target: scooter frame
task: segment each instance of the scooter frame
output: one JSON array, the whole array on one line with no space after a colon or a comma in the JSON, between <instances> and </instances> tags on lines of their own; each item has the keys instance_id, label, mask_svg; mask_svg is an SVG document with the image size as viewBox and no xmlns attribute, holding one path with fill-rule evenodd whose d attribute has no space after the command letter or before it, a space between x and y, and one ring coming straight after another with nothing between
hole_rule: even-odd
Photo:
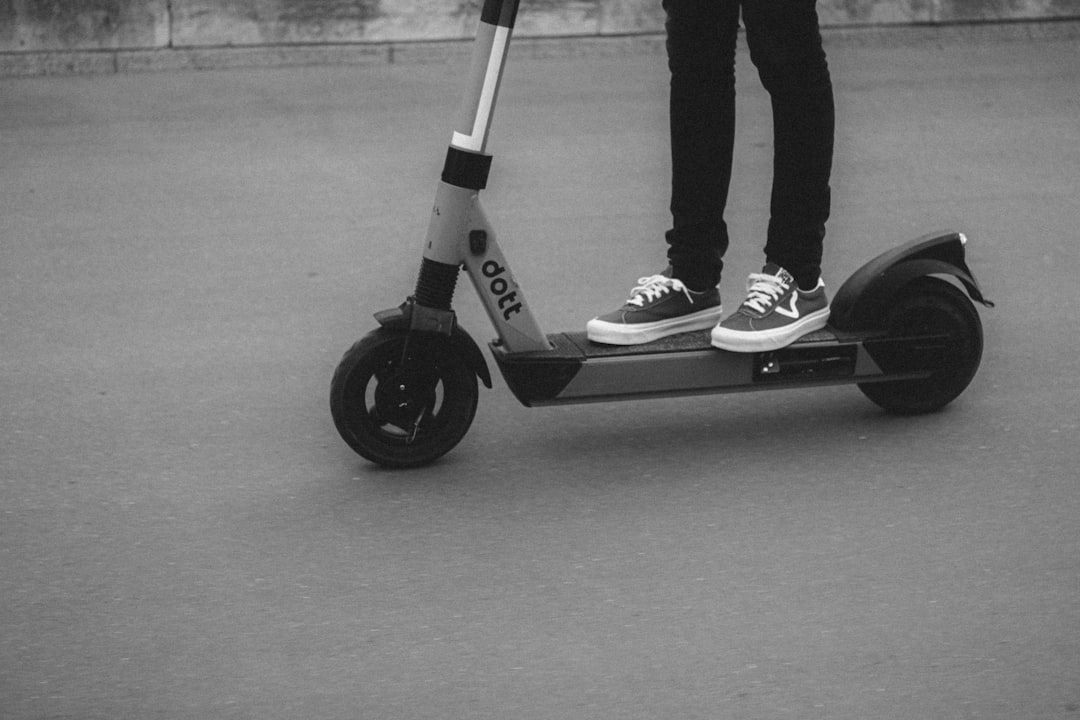
<instances>
[{"instance_id":1,"label":"scooter frame","mask_svg":"<svg viewBox=\"0 0 1080 720\"><path fill-rule=\"evenodd\" d=\"M405 335L401 366L416 366L424 361L409 355L410 338L439 338L489 389L493 383L483 352L458 324L451 304L461 267L466 271L497 334L489 349L513 394L526 406L590 402L856 382L877 404L900 413L937 409L963 391L977 368L982 352L982 326L968 298L989 306L965 260L966 237L953 231L925 235L879 255L850 276L833 298L829 325L778 351L735 354L710 347L708 331L682 334L640 346L608 346L590 342L583 331L548 335L540 326L484 212L479 195L486 186L492 158L485 150L518 7L518 0L484 0L466 91L438 185L423 248L423 259L414 294L402 305L374 315L384 331ZM356 364L347 354L335 376L331 402L337 425L346 441L365 456L348 413L375 413L378 408L347 408L346 376ZM410 433L415 438L431 404L404 397L418 385L416 368L403 370L411 379L390 390L395 399L382 402L420 411ZM457 438L413 463L405 450L391 458L371 457L388 465L419 464L447 451L466 431L475 409L475 394ZM930 401L908 400L904 395L940 375L943 364L959 365ZM911 322L920 313L919 292L944 320L936 323ZM940 280L924 281L928 276L951 276L968 294ZM903 318L892 312L899 297L906 301ZM869 388L876 383L896 391L874 393ZM430 387L419 394L436 397Z\"/></svg>"}]
</instances>

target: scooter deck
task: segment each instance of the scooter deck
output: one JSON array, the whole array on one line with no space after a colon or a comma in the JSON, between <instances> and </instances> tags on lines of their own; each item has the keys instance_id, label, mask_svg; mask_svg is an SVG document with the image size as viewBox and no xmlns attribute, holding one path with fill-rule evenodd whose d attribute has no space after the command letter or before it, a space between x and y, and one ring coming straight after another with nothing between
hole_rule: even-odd
<instances>
[{"instance_id":1,"label":"scooter deck","mask_svg":"<svg viewBox=\"0 0 1080 720\"><path fill-rule=\"evenodd\" d=\"M550 350L508 353L495 342L491 344L492 353L510 389L525 406L533 406L742 391L802 386L926 378L933 373L948 344L947 335L925 335L897 338L879 332L851 333L828 327L805 336L785 348L767 352L737 353L712 348L708 330L675 335L646 344L626 346L607 345L591 342L583 332L549 334Z\"/></svg>"}]
</instances>

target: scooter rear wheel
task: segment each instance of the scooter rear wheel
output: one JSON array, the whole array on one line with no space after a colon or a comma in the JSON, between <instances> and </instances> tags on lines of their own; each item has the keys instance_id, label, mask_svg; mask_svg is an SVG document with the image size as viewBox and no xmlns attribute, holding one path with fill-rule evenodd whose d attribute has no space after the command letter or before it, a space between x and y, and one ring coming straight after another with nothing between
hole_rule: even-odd
<instances>
[{"instance_id":1,"label":"scooter rear wheel","mask_svg":"<svg viewBox=\"0 0 1080 720\"><path fill-rule=\"evenodd\" d=\"M894 299L885 321L888 333L895 336L930 335L946 335L948 339L938 369L925 379L862 383L857 386L870 400L891 413L907 415L933 412L939 410L957 397L965 390L977 371L982 356L983 334L980 318L972 302L962 291L947 281L933 277L922 277L903 287Z\"/></svg>"},{"instance_id":2,"label":"scooter rear wheel","mask_svg":"<svg viewBox=\"0 0 1080 720\"><path fill-rule=\"evenodd\" d=\"M475 415L478 399L477 376L445 338L440 336L378 328L361 339L346 352L336 370L331 384L330 405L335 426L346 443L364 458L387 467L412 467L429 463L452 449L467 432Z\"/></svg>"}]
</instances>

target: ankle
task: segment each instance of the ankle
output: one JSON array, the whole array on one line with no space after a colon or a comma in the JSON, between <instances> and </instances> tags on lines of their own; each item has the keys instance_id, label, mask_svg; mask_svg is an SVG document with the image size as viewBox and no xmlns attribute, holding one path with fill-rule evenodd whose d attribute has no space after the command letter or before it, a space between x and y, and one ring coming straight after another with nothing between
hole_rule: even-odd
<instances>
[{"instance_id":1,"label":"ankle","mask_svg":"<svg viewBox=\"0 0 1080 720\"><path fill-rule=\"evenodd\" d=\"M708 291L716 287L719 283L718 272L696 267L672 266L672 278L681 281L686 288L695 293L700 293Z\"/></svg>"},{"instance_id":2,"label":"ankle","mask_svg":"<svg viewBox=\"0 0 1080 720\"><path fill-rule=\"evenodd\" d=\"M816 289L819 282L821 273L820 266L815 264L800 267L800 265L793 262L788 265L766 255L766 264L772 264L787 271L794 279L798 289L803 292L810 292Z\"/></svg>"}]
</instances>

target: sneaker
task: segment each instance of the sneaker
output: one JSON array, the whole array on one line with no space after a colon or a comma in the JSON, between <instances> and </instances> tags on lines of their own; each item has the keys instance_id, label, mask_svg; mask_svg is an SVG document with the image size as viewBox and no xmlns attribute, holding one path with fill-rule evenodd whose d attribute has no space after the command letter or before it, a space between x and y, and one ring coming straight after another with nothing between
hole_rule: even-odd
<instances>
[{"instance_id":1,"label":"sneaker","mask_svg":"<svg viewBox=\"0 0 1080 720\"><path fill-rule=\"evenodd\" d=\"M691 291L679 280L662 274L640 278L629 299L620 309L593 319L587 323L587 337L594 342L618 345L644 344L674 334L708 329L718 322L722 314L719 292L715 287L702 292Z\"/></svg>"},{"instance_id":2,"label":"sneaker","mask_svg":"<svg viewBox=\"0 0 1080 720\"><path fill-rule=\"evenodd\" d=\"M737 311L714 328L711 335L712 345L721 349L738 352L754 352L774 350L787 346L803 335L822 328L827 324L830 312L823 281L819 279L817 287L810 291L800 290L791 274L771 262L759 273L751 274L747 282L748 296Z\"/></svg>"}]
</instances>

